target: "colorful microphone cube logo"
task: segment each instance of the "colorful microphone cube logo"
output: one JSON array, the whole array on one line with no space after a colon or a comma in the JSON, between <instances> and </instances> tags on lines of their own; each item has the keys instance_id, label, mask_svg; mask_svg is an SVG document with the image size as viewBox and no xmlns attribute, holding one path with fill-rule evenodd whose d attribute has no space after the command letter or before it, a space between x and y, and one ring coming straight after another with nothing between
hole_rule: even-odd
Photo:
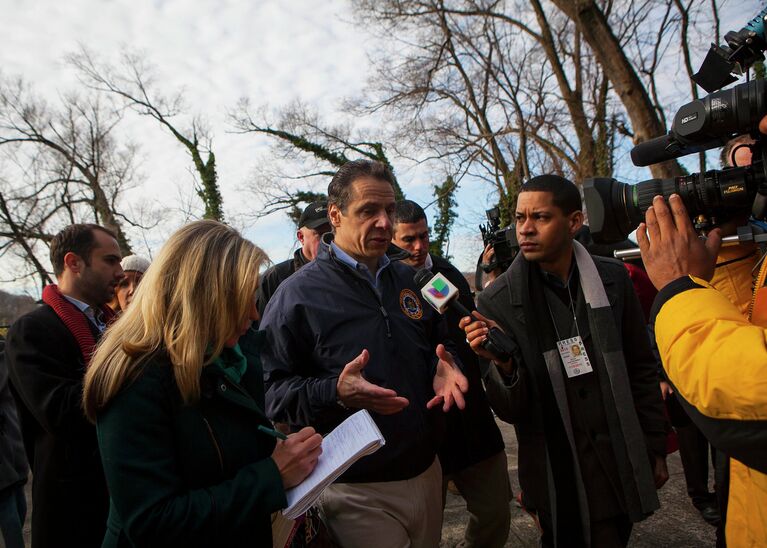
<instances>
[{"instance_id":1,"label":"colorful microphone cube logo","mask_svg":"<svg viewBox=\"0 0 767 548\"><path fill-rule=\"evenodd\" d=\"M442 315L450 303L458 294L458 290L443 274L439 273L431 278L421 289L421 294L428 303Z\"/></svg>"},{"instance_id":2,"label":"colorful microphone cube logo","mask_svg":"<svg viewBox=\"0 0 767 548\"><path fill-rule=\"evenodd\" d=\"M444 280L440 278L435 278L431 283L427 290L434 298L439 299L443 299L447 297L450 291L450 288Z\"/></svg>"}]
</instances>

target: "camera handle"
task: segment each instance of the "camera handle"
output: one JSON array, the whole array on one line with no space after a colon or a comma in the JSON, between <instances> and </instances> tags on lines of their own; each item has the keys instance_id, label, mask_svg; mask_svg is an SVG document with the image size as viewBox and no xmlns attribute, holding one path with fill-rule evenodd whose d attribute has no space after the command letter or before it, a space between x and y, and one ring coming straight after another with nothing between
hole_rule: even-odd
<instances>
[{"instance_id":1,"label":"camera handle","mask_svg":"<svg viewBox=\"0 0 767 548\"><path fill-rule=\"evenodd\" d=\"M743 244L752 242L761 245L767 244L767 233L757 231L754 227L749 224L744 226L738 227L738 234L722 238L722 246L729 246ZM631 260L641 258L640 248L634 248L614 251L614 257L621 260ZM704 235L699 237L703 240L707 239Z\"/></svg>"}]
</instances>

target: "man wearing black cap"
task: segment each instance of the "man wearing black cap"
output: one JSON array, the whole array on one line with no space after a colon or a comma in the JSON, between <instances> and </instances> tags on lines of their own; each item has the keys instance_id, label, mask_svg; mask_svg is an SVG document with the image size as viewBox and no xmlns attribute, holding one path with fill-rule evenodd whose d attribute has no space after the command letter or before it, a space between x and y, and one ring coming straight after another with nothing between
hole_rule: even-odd
<instances>
[{"instance_id":1,"label":"man wearing black cap","mask_svg":"<svg viewBox=\"0 0 767 548\"><path fill-rule=\"evenodd\" d=\"M301 215L296 235L301 247L295 251L293 258L287 260L277 264L266 271L262 277L256 296L259 315L263 316L266 306L279 285L296 271L313 260L316 256L322 235L331 230L327 214L327 201L317 201L308 205Z\"/></svg>"}]
</instances>

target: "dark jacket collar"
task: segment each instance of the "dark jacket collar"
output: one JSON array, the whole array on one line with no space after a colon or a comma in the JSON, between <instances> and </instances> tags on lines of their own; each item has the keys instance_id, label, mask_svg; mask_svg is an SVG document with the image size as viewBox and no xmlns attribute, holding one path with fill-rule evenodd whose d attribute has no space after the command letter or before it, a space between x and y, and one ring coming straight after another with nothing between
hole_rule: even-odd
<instances>
[{"instance_id":1,"label":"dark jacket collar","mask_svg":"<svg viewBox=\"0 0 767 548\"><path fill-rule=\"evenodd\" d=\"M300 247L294 252L293 263L293 273L310 262L304 255Z\"/></svg>"},{"instance_id":2,"label":"dark jacket collar","mask_svg":"<svg viewBox=\"0 0 767 548\"><path fill-rule=\"evenodd\" d=\"M521 252L519 253L510 267L490 286L483 293L487 293L487 297L492 298L496 294L500 293L504 294L500 298L510 299L512 307L515 309L512 313L521 323L526 323L522 313L523 291L526 289L519 283L514 283L513 280L518 279L521 274L521 264L524 259ZM593 256L595 264L602 280L610 303L615 303L618 299L616 281L601 262L605 260L597 256Z\"/></svg>"},{"instance_id":3,"label":"dark jacket collar","mask_svg":"<svg viewBox=\"0 0 767 548\"><path fill-rule=\"evenodd\" d=\"M318 256L327 259L332 256L332 252L330 246L334 239L334 235L331 231L322 235L320 246L318 252ZM391 261L399 261L410 257L410 253L392 243L391 242L388 248L386 254Z\"/></svg>"},{"instance_id":4,"label":"dark jacket collar","mask_svg":"<svg viewBox=\"0 0 767 548\"><path fill-rule=\"evenodd\" d=\"M251 329L247 334L240 339L240 349L248 361L248 367L243 376L239 386L229 381L219 368L208 366L203 368L201 383L203 395L220 397L231 403L250 410L254 412L264 420L269 421L263 409L264 401L264 396L262 384L262 370L260 356L260 350L265 340L265 332Z\"/></svg>"},{"instance_id":5,"label":"dark jacket collar","mask_svg":"<svg viewBox=\"0 0 767 548\"><path fill-rule=\"evenodd\" d=\"M407 251L403 249L392 243L390 243L389 247L386 252L386 256L387 255L391 261L399 261L410 258L411 254Z\"/></svg>"}]
</instances>

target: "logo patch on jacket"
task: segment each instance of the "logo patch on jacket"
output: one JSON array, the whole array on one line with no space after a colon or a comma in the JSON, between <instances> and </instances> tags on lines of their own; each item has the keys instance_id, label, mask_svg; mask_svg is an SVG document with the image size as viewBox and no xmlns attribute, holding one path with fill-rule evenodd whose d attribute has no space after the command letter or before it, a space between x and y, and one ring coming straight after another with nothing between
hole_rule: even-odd
<instances>
[{"instance_id":1,"label":"logo patch on jacket","mask_svg":"<svg viewBox=\"0 0 767 548\"><path fill-rule=\"evenodd\" d=\"M421 319L423 315L423 309L420 300L412 290L408 289L403 289L400 294L400 305L404 314L410 318L416 320Z\"/></svg>"}]
</instances>

